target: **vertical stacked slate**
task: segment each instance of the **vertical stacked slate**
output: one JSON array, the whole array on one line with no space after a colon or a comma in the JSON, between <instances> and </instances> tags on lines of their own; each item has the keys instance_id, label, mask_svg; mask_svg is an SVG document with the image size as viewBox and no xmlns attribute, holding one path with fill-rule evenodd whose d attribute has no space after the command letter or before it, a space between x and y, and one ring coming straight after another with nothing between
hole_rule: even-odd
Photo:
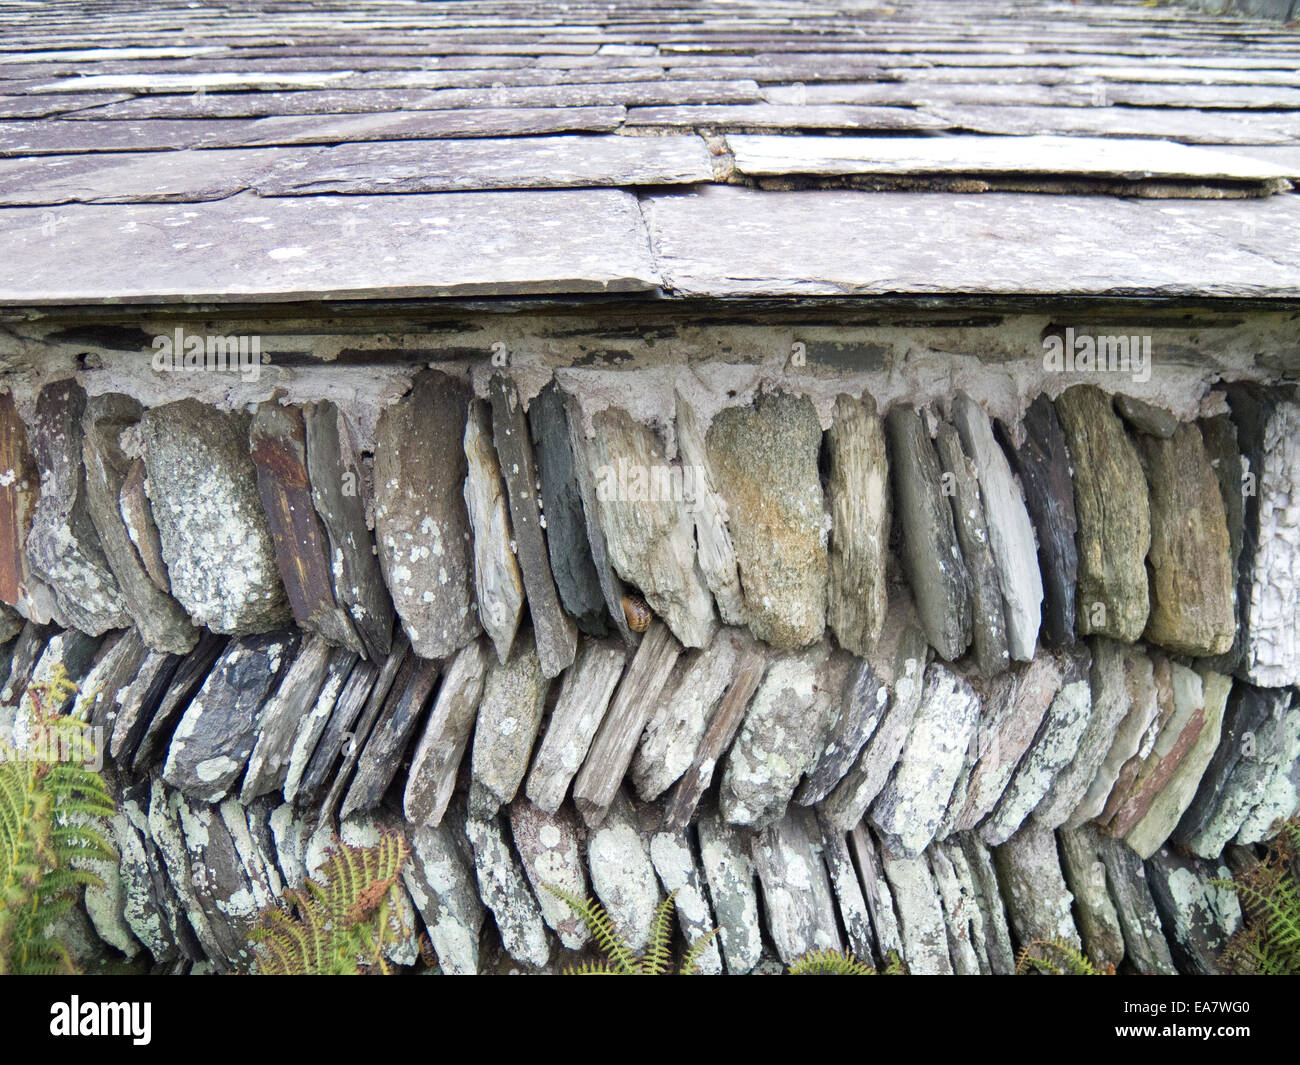
<instances>
[{"instance_id":1,"label":"vertical stacked slate","mask_svg":"<svg viewBox=\"0 0 1300 1065\"><path fill-rule=\"evenodd\" d=\"M1131 643L1140 636L1147 622L1149 602L1145 560L1151 541L1149 506L1144 475L1135 449L1108 398L1094 385L1078 385L1066 390L1055 402L1073 463L1075 508L1078 525L1078 581L1076 593L1076 624L1079 635L1100 634Z\"/></svg>"},{"instance_id":2,"label":"vertical stacked slate","mask_svg":"<svg viewBox=\"0 0 1300 1065\"><path fill-rule=\"evenodd\" d=\"M328 537L330 568L336 602L344 610L363 647L363 654L372 661L384 658L391 650L394 619L394 607L384 582L372 534L366 520L361 464L346 415L332 402L322 401L303 406L306 435L307 470L310 478L312 503Z\"/></svg>"},{"instance_id":3,"label":"vertical stacked slate","mask_svg":"<svg viewBox=\"0 0 1300 1065\"><path fill-rule=\"evenodd\" d=\"M308 468L305 418L300 408L269 400L258 405L250 430L250 453L257 470L258 489L270 531L278 569L297 626L359 653L364 649L347 613L335 599L328 536L313 504Z\"/></svg>"},{"instance_id":4,"label":"vertical stacked slate","mask_svg":"<svg viewBox=\"0 0 1300 1065\"><path fill-rule=\"evenodd\" d=\"M1022 423L1024 443L1016 445L1006 427L998 423L1000 441L1021 484L1036 536L1039 566L1044 591L1042 633L1044 642L1056 647L1070 646L1075 640L1075 590L1078 572L1076 537L1077 524L1071 473L1071 459L1056 409L1046 394L1040 394L1027 408Z\"/></svg>"},{"instance_id":5,"label":"vertical stacked slate","mask_svg":"<svg viewBox=\"0 0 1300 1065\"><path fill-rule=\"evenodd\" d=\"M905 407L893 407L886 418L894 504L902 541L902 556L919 617L931 645L946 661L954 661L964 653L972 639L972 610L970 582L957 540L951 508L944 494L940 464L920 413Z\"/></svg>"},{"instance_id":6,"label":"vertical stacked slate","mask_svg":"<svg viewBox=\"0 0 1300 1065\"><path fill-rule=\"evenodd\" d=\"M258 493L256 471L248 451L249 417L245 414L221 412L188 398L147 410L140 421L140 436L148 482L148 491L174 598L188 611L193 621L221 634L240 635L272 631L289 621L289 608L276 566L273 543Z\"/></svg>"},{"instance_id":7,"label":"vertical stacked slate","mask_svg":"<svg viewBox=\"0 0 1300 1065\"><path fill-rule=\"evenodd\" d=\"M717 480L718 490L725 500L744 598L746 620L753 635L782 651L808 646L822 637L826 616L827 548L826 520L818 464L822 433L813 403L805 397L774 393L761 396L752 408L729 408L716 415L706 435L710 467Z\"/></svg>"},{"instance_id":8,"label":"vertical stacked slate","mask_svg":"<svg viewBox=\"0 0 1300 1065\"><path fill-rule=\"evenodd\" d=\"M137 425L144 411L140 403L123 395L107 394L89 399L83 421L84 440L83 453L88 510L109 566L117 580L124 606L145 643L153 650L183 655L192 649L200 636L186 612L165 589L158 587L131 538L120 504L122 491L133 464L119 443L124 433Z\"/></svg>"},{"instance_id":9,"label":"vertical stacked slate","mask_svg":"<svg viewBox=\"0 0 1300 1065\"><path fill-rule=\"evenodd\" d=\"M376 428L375 481L375 537L384 579L392 595L394 607L415 653L424 658L447 658L481 632L474 602L473 571L469 523L463 495L466 461L462 442L470 393L464 382L432 370L417 375L408 394L382 411Z\"/></svg>"},{"instance_id":10,"label":"vertical stacked slate","mask_svg":"<svg viewBox=\"0 0 1300 1065\"><path fill-rule=\"evenodd\" d=\"M132 623L94 527L87 497L83 449L82 418L86 408L86 392L71 378L47 385L39 393L30 437L41 486L24 548L31 572L51 589L59 614L80 630L97 635Z\"/></svg>"}]
</instances>

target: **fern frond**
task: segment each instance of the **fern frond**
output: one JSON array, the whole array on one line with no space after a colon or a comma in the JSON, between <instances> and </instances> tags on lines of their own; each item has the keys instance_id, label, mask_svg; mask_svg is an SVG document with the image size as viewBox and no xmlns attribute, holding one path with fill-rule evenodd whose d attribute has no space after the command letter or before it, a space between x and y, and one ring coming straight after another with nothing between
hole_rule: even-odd
<instances>
[{"instance_id":1,"label":"fern frond","mask_svg":"<svg viewBox=\"0 0 1300 1065\"><path fill-rule=\"evenodd\" d=\"M1015 973L1021 975L1036 973L1047 975L1115 975L1113 963L1099 969L1077 948L1060 936L1046 938L1037 938L1025 944L1017 957Z\"/></svg>"},{"instance_id":2,"label":"fern frond","mask_svg":"<svg viewBox=\"0 0 1300 1065\"><path fill-rule=\"evenodd\" d=\"M545 889L568 904L581 919L599 948L604 953L615 970L623 975L636 975L641 973L640 962L624 938L615 927L612 920L594 897L585 901L553 885L544 884Z\"/></svg>"},{"instance_id":3,"label":"fern frond","mask_svg":"<svg viewBox=\"0 0 1300 1065\"><path fill-rule=\"evenodd\" d=\"M810 950L801 955L792 962L788 971L788 975L876 975L876 971L847 952L826 948Z\"/></svg>"},{"instance_id":4,"label":"fern frond","mask_svg":"<svg viewBox=\"0 0 1300 1065\"><path fill-rule=\"evenodd\" d=\"M680 975L697 975L700 960L711 942L719 935L720 929L716 927L698 937L688 948L683 958L678 971Z\"/></svg>"},{"instance_id":5,"label":"fern frond","mask_svg":"<svg viewBox=\"0 0 1300 1065\"><path fill-rule=\"evenodd\" d=\"M398 880L410 853L409 843L397 832L387 832L374 847L352 847L335 838L320 869L298 890L284 893L288 911L273 904L261 913L252 934L256 956L254 971L278 975L341 975L391 971L383 956L386 945L391 942L394 893L401 890ZM409 931L399 917L396 931L399 936Z\"/></svg>"},{"instance_id":6,"label":"fern frond","mask_svg":"<svg viewBox=\"0 0 1300 1065\"><path fill-rule=\"evenodd\" d=\"M646 947L641 959L641 972L646 975L665 975L670 971L672 962L671 940L676 891L673 891L657 906L652 921Z\"/></svg>"}]
</instances>

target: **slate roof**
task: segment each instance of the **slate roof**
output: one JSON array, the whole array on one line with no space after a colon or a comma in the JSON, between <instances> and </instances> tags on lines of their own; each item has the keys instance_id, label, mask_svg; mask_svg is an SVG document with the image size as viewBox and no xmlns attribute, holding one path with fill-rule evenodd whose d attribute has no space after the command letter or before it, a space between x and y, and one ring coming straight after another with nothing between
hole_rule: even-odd
<instances>
[{"instance_id":1,"label":"slate roof","mask_svg":"<svg viewBox=\"0 0 1300 1065\"><path fill-rule=\"evenodd\" d=\"M113 0L39 3L0 0L0 306L373 299L634 293L650 298L910 296L1300 297L1300 121L1300 31L1293 25L1211 17L1180 8L1022 0L818 0L544 4L491 0L286 3L228 1L166 7Z\"/></svg>"}]
</instances>

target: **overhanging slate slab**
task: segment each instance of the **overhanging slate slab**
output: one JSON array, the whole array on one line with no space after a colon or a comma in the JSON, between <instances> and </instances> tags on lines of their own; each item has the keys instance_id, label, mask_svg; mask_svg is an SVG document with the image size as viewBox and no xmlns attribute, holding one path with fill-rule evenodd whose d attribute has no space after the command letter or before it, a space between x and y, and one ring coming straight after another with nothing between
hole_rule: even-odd
<instances>
[{"instance_id":1,"label":"overhanging slate slab","mask_svg":"<svg viewBox=\"0 0 1300 1065\"><path fill-rule=\"evenodd\" d=\"M1213 235L1218 243L1247 249L1285 264L1293 269L1300 269L1300 196L1290 195L1239 203L1231 210L1226 201L1184 201L1149 204L1148 209L1156 211L1171 224L1195 226Z\"/></svg>"},{"instance_id":2,"label":"overhanging slate slab","mask_svg":"<svg viewBox=\"0 0 1300 1065\"><path fill-rule=\"evenodd\" d=\"M549 190L537 191L260 199L246 193L213 203L177 205L69 205L60 208L0 208L0 305L382 298L645 291L657 284L637 203L632 195L618 190Z\"/></svg>"},{"instance_id":3,"label":"overhanging slate slab","mask_svg":"<svg viewBox=\"0 0 1300 1065\"><path fill-rule=\"evenodd\" d=\"M703 140L695 136L642 137L561 135L548 137L365 143L310 150L312 154L289 160L256 182L259 193L269 196L296 196L329 193L399 193L506 188L606 187L680 184L713 180L712 158Z\"/></svg>"},{"instance_id":4,"label":"overhanging slate slab","mask_svg":"<svg viewBox=\"0 0 1300 1065\"><path fill-rule=\"evenodd\" d=\"M944 120L950 127L979 133L1027 135L1051 134L1162 138L1187 143L1220 144L1288 144L1300 142L1300 123L1290 123L1286 116L1257 112L1227 111L1201 111L1185 108L1067 107L954 105L927 106L926 111Z\"/></svg>"},{"instance_id":5,"label":"overhanging slate slab","mask_svg":"<svg viewBox=\"0 0 1300 1065\"><path fill-rule=\"evenodd\" d=\"M644 206L658 267L666 287L680 295L720 297L962 293L984 295L1110 295L1269 297L1300 295L1300 268L1229 244L1204 229L1130 202L1111 198L1004 193L973 194L820 190L779 192L712 186L694 192L646 197Z\"/></svg>"},{"instance_id":6,"label":"overhanging slate slab","mask_svg":"<svg viewBox=\"0 0 1300 1065\"><path fill-rule=\"evenodd\" d=\"M1263 182L1291 177L1294 168L1167 141L1048 136L1007 137L962 135L920 138L904 137L879 138L847 137L728 135L727 140L739 171L753 176L798 174L827 175L1011 174L1029 176L1059 175L1072 177Z\"/></svg>"},{"instance_id":7,"label":"overhanging slate slab","mask_svg":"<svg viewBox=\"0 0 1300 1065\"><path fill-rule=\"evenodd\" d=\"M627 126L660 126L682 128L706 127L728 129L835 129L913 131L945 128L949 123L924 112L909 108L872 106L745 104L629 108Z\"/></svg>"}]
</instances>

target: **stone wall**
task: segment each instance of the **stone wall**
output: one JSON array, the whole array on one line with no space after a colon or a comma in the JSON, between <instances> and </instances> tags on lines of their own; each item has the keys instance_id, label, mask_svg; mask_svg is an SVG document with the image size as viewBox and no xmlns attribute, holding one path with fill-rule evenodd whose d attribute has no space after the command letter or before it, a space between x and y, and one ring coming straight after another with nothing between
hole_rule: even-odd
<instances>
[{"instance_id":1,"label":"stone wall","mask_svg":"<svg viewBox=\"0 0 1300 1065\"><path fill-rule=\"evenodd\" d=\"M455 322L185 322L191 335L257 335L266 360L233 371L161 364L141 339L172 334L160 321L14 323L0 346L0 598L4 607L3 722L21 743L28 685L61 663L80 686L73 710L97 728L121 809L110 827L122 861L86 899L86 936L174 971L241 966L252 916L316 868L333 833L360 843L390 825L411 838L409 937L391 949L395 962L420 965L419 931L446 973L559 966L586 936L543 883L596 894L635 944L662 894L675 889L683 939L720 926L705 971L752 972L829 945L878 961L896 950L914 973L1008 973L1018 945L1056 934L1134 972L1208 972L1240 916L1234 897L1213 886L1300 805L1300 406L1286 376L1300 352L1292 322L1278 313L1152 315L1153 362L1107 373L1050 361L1059 315L913 312L870 320L779 313L681 324L604 315L482 316ZM1098 318L1076 332L1119 332Z\"/></svg>"}]
</instances>

